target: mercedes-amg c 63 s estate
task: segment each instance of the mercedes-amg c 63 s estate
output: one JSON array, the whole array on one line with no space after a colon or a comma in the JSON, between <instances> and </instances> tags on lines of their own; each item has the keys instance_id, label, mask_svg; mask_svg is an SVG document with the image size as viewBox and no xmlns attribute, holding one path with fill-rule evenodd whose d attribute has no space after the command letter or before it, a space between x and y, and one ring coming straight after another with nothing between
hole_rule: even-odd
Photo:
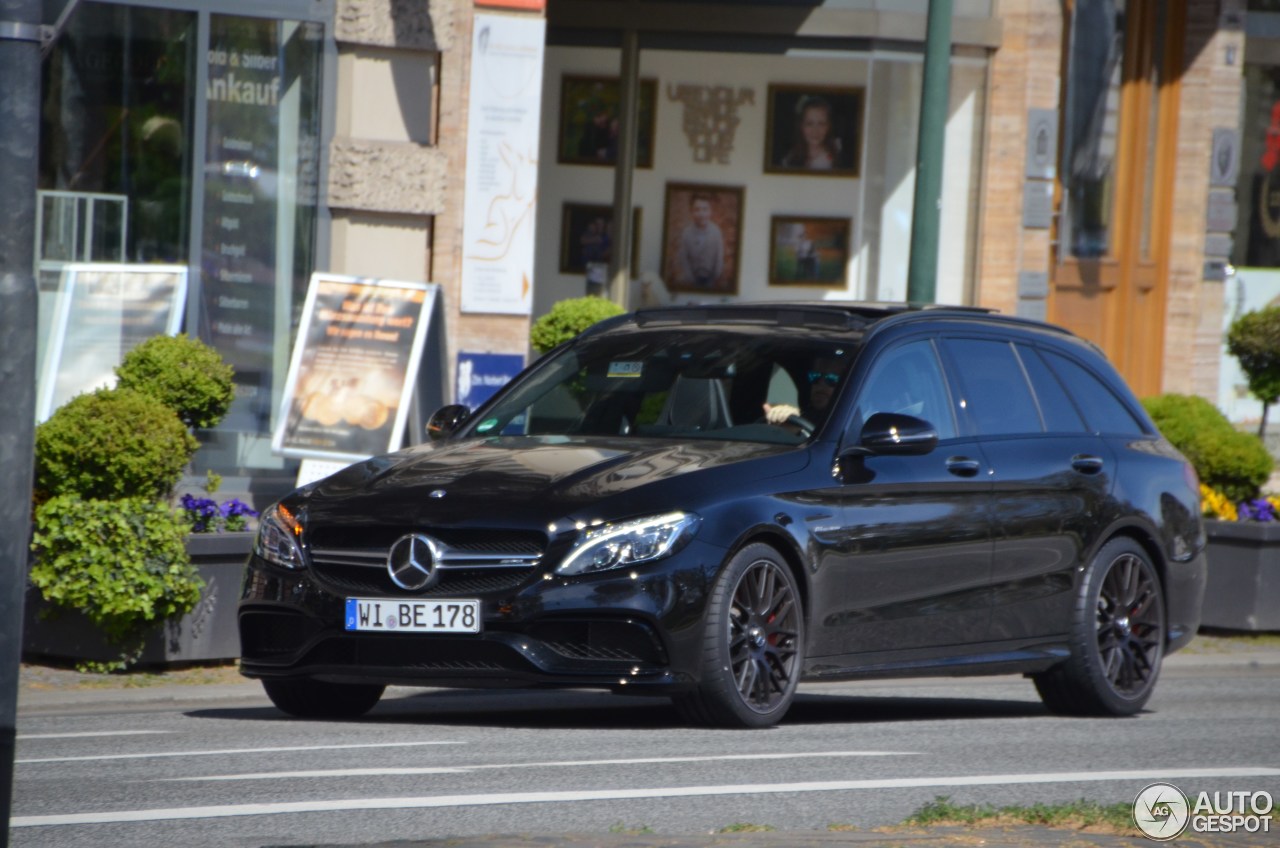
<instances>
[{"instance_id":1,"label":"mercedes-amg c 63 s estate","mask_svg":"<svg viewBox=\"0 0 1280 848\"><path fill-rule=\"evenodd\" d=\"M978 310L811 302L661 308L609 319L543 357L480 408L444 407L428 424L433 441L358 463L289 495L264 514L247 570L239 613L243 674L260 679L277 707L296 716L356 716L375 706L386 685L590 687L671 697L689 721L727 726L766 727L784 716L800 682L882 676L1017 674L1030 676L1048 708L1062 713L1124 715L1139 711L1153 692L1164 655L1187 644L1197 629L1205 577L1204 539L1195 472L1165 439L1097 348L1059 328Z\"/></svg>"}]
</instances>

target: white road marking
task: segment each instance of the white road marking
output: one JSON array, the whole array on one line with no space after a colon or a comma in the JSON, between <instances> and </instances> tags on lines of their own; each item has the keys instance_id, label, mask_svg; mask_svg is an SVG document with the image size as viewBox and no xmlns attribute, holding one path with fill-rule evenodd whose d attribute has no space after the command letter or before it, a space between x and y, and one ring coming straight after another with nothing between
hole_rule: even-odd
<instances>
[{"instance_id":1,"label":"white road marking","mask_svg":"<svg viewBox=\"0 0 1280 848\"><path fill-rule=\"evenodd\" d=\"M316 746L246 748L190 751L154 752L143 753L16 759L14 764L25 764L92 761L208 756L240 754L317 751L380 748L394 748L441 745L455 745L468 744L462 741L422 741L418 742L374 743Z\"/></svg>"},{"instance_id":2,"label":"white road marking","mask_svg":"<svg viewBox=\"0 0 1280 848\"><path fill-rule=\"evenodd\" d=\"M1220 768L1010 774L771 784L718 785L600 790L476 794L391 798L365 798L93 812L57 815L15 816L9 821L12 828L71 825L141 822L361 810L442 808L539 803L651 799L680 797L794 793L1046 783L1088 783L1118 781L1146 781L1196 778L1280 777L1280 768L1228 767Z\"/></svg>"},{"instance_id":3,"label":"white road marking","mask_svg":"<svg viewBox=\"0 0 1280 848\"><path fill-rule=\"evenodd\" d=\"M156 730L121 730L117 731L78 732L62 733L36 734L20 734L16 736L17 741L73 738L85 738L138 735L151 735L172 733L176 731Z\"/></svg>"},{"instance_id":4,"label":"white road marking","mask_svg":"<svg viewBox=\"0 0 1280 848\"><path fill-rule=\"evenodd\" d=\"M154 782L182 782L341 777L447 774L496 769L543 768L734 761L747 761L822 758L916 756L917 752L859 751L838 751L832 752L756 754L596 760L558 761L464 765L449 767L398 767L270 772L199 776L158 779Z\"/></svg>"}]
</instances>

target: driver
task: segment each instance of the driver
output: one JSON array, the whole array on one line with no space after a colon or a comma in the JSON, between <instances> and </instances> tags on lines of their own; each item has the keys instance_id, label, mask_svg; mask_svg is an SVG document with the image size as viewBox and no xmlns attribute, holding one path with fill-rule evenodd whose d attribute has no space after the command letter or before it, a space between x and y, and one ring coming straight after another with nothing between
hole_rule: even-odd
<instances>
[{"instance_id":1,"label":"driver","mask_svg":"<svg viewBox=\"0 0 1280 848\"><path fill-rule=\"evenodd\" d=\"M767 403L763 405L766 421L773 425L786 425L791 417L802 417L815 426L823 421L828 413L842 377L844 362L838 359L820 357L814 361L812 368L807 373L808 389L807 400L803 401L800 409L793 405L784 403L776 404Z\"/></svg>"}]
</instances>

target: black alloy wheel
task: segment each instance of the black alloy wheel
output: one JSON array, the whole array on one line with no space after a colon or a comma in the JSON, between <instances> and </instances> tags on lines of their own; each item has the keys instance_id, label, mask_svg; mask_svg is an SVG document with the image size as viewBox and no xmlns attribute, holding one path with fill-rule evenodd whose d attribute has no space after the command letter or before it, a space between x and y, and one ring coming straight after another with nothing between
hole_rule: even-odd
<instances>
[{"instance_id":1,"label":"black alloy wheel","mask_svg":"<svg viewBox=\"0 0 1280 848\"><path fill-rule=\"evenodd\" d=\"M767 544L752 544L738 552L724 567L711 595L704 638L704 662L698 690L675 699L685 716L698 723L732 727L767 727L779 721L791 705L802 668L803 652L803 615L800 595L793 573L779 553Z\"/></svg>"},{"instance_id":2,"label":"black alloy wheel","mask_svg":"<svg viewBox=\"0 0 1280 848\"><path fill-rule=\"evenodd\" d=\"M1035 677L1036 686L1047 706L1056 712L1079 715L1131 715L1139 711L1149 699L1158 677L1166 640L1166 624L1163 592L1159 577L1146 551L1134 540L1119 537L1105 544L1088 568L1075 612L1071 642L1072 656L1068 661Z\"/></svg>"}]
</instances>

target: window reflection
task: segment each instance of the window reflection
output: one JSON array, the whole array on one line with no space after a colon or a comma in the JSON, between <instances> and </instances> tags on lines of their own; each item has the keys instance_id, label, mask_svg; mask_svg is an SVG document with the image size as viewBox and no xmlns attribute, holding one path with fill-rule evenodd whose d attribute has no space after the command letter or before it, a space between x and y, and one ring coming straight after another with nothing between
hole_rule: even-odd
<instances>
[{"instance_id":1,"label":"window reflection","mask_svg":"<svg viewBox=\"0 0 1280 848\"><path fill-rule=\"evenodd\" d=\"M1073 15L1069 65L1067 127L1063 170L1067 208L1063 223L1063 241L1073 256L1081 258L1101 257L1108 253L1110 247L1120 109L1126 0L1095 0L1078 4Z\"/></svg>"}]
</instances>

